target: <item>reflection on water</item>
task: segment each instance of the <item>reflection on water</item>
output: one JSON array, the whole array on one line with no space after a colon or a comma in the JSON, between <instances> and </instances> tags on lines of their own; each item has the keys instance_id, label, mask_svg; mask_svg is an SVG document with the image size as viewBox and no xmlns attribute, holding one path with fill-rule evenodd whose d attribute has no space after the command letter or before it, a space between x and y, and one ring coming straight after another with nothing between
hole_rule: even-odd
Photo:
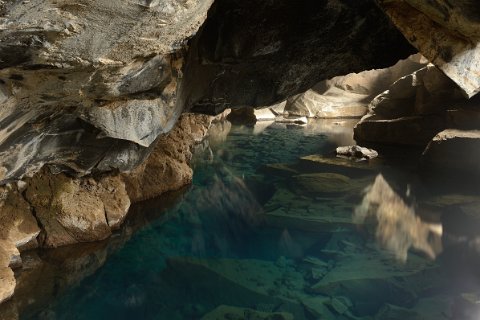
<instances>
[{"instance_id":1,"label":"reflection on water","mask_svg":"<svg viewBox=\"0 0 480 320\"><path fill-rule=\"evenodd\" d=\"M338 144L352 144L352 122L318 121L303 127L273 124L248 127L217 124L208 140L196 149L194 184L182 194L169 199L164 197L134 207L124 228L110 240L101 243L31 254L29 267L19 275L19 294L0 310L0 319L146 319L376 319L478 319L480 312L480 256L477 252L480 226L480 197L477 190L456 185L432 185L425 182L409 165L397 166L387 159L372 163L357 163L331 157Z\"/></svg>"},{"instance_id":2,"label":"reflection on water","mask_svg":"<svg viewBox=\"0 0 480 320\"><path fill-rule=\"evenodd\" d=\"M375 235L377 240L380 245L393 252L397 258L403 261L407 260L409 249L413 248L424 253L429 257L433 259L442 251L441 241L442 231L442 225L437 223L429 223L422 221L419 217L415 215L414 208L406 203L390 186L380 173L375 179L374 183L366 189L366 193L361 204L355 208L354 215L354 221L358 223L363 223L370 218L374 218L377 223Z\"/></svg>"}]
</instances>

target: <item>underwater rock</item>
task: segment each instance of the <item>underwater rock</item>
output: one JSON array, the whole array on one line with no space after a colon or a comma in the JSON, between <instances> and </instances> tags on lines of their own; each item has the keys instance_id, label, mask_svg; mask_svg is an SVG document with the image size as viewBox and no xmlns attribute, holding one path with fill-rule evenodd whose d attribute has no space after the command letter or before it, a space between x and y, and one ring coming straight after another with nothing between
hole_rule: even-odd
<instances>
[{"instance_id":1,"label":"underwater rock","mask_svg":"<svg viewBox=\"0 0 480 320\"><path fill-rule=\"evenodd\" d=\"M335 319L335 314L328 308L326 304L330 301L330 297L320 296L309 298L301 301L304 306L309 313L317 319Z\"/></svg>"},{"instance_id":2,"label":"underwater rock","mask_svg":"<svg viewBox=\"0 0 480 320\"><path fill-rule=\"evenodd\" d=\"M279 188L265 205L264 207L266 223L270 226L280 228L286 228L290 230L299 230L316 232L323 231L332 231L340 227L351 226L353 225L351 217L352 205L345 203L344 198L339 197L336 202L330 199L321 199L324 201L306 201L303 192L299 197L299 194L284 188Z\"/></svg>"},{"instance_id":3,"label":"underwater rock","mask_svg":"<svg viewBox=\"0 0 480 320\"><path fill-rule=\"evenodd\" d=\"M309 296L304 292L305 282L303 275L290 265L279 267L275 262L251 259L206 259L184 258L178 258L171 262L175 265L180 265L185 264L192 267L203 268L214 274L254 292L258 294L280 299L284 301L294 302L298 299L303 299Z\"/></svg>"},{"instance_id":4,"label":"underwater rock","mask_svg":"<svg viewBox=\"0 0 480 320\"><path fill-rule=\"evenodd\" d=\"M356 180L350 179L349 177L335 173L308 173L297 175L292 177L292 181L293 187L296 193L305 194L303 195L319 196L323 193L333 193L342 194L348 192L361 191L361 184Z\"/></svg>"},{"instance_id":5,"label":"underwater rock","mask_svg":"<svg viewBox=\"0 0 480 320\"><path fill-rule=\"evenodd\" d=\"M293 320L294 318L292 314L281 312L268 313L247 308L243 308L231 306L221 305L214 310L205 315L200 319L205 320L265 320Z\"/></svg>"},{"instance_id":6,"label":"underwater rock","mask_svg":"<svg viewBox=\"0 0 480 320\"><path fill-rule=\"evenodd\" d=\"M195 290L196 294L204 295L208 292L210 301L213 306L224 305L251 306L255 309L271 313L282 313L287 312L293 315L296 320L305 318L304 309L296 300L309 297L303 293L303 280L302 275L291 268L280 268L273 262L249 259L245 260L227 259L203 259L178 257L167 259L167 268L162 275L176 286L180 284L187 284L188 290ZM195 286L190 286L191 282L195 282Z\"/></svg>"},{"instance_id":7,"label":"underwater rock","mask_svg":"<svg viewBox=\"0 0 480 320\"><path fill-rule=\"evenodd\" d=\"M360 159L372 159L377 157L378 156L378 152L372 149L367 148L358 146L359 145L355 145L353 146L347 146L337 147L336 152L337 156L343 156Z\"/></svg>"}]
</instances>

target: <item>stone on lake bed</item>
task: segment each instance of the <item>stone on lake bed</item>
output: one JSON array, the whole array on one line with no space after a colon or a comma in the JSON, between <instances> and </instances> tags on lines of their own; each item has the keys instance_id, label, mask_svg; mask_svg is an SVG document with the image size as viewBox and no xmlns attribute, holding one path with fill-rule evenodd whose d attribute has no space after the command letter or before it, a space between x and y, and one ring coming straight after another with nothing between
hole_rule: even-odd
<instances>
[{"instance_id":1,"label":"stone on lake bed","mask_svg":"<svg viewBox=\"0 0 480 320\"><path fill-rule=\"evenodd\" d=\"M344 156L352 158L361 159L372 159L378 157L378 152L372 149L367 148L356 145L352 146L347 146L337 147L336 152L337 156Z\"/></svg>"},{"instance_id":2,"label":"stone on lake bed","mask_svg":"<svg viewBox=\"0 0 480 320\"><path fill-rule=\"evenodd\" d=\"M317 195L321 193L345 193L351 191L361 190L356 182L348 177L337 173L307 173L309 174L304 174L293 176L293 187L295 192L298 193L308 195Z\"/></svg>"},{"instance_id":3,"label":"stone on lake bed","mask_svg":"<svg viewBox=\"0 0 480 320\"><path fill-rule=\"evenodd\" d=\"M288 164L280 163L276 163L272 164L269 164L265 165L260 168L260 171L269 175L283 177L290 177L290 176L299 174L299 172L292 166Z\"/></svg>"},{"instance_id":4,"label":"stone on lake bed","mask_svg":"<svg viewBox=\"0 0 480 320\"><path fill-rule=\"evenodd\" d=\"M271 313L254 310L253 309L237 307L233 306L222 305L200 318L203 320L242 320L246 319L263 320L293 320L294 318L292 314L284 312L277 312Z\"/></svg>"}]
</instances>

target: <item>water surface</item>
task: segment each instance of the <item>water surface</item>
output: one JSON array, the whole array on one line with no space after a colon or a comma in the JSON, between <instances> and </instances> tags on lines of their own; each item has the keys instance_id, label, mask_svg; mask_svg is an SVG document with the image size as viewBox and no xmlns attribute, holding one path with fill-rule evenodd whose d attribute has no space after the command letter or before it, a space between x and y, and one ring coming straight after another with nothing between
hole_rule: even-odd
<instances>
[{"instance_id":1,"label":"water surface","mask_svg":"<svg viewBox=\"0 0 480 320\"><path fill-rule=\"evenodd\" d=\"M352 144L352 120L333 121L317 120L304 127L262 123L252 127L217 124L210 136L196 151L194 184L179 195L162 198L133 207L128 223L121 232L108 241L78 248L36 253L24 257L26 269L19 277L19 292L10 307L23 319L478 319L480 315L480 238L478 234L480 201L479 190L465 183L442 183L443 179L430 179L417 170L413 156L403 149L389 158L366 163L333 158L335 146Z\"/></svg>"}]
</instances>

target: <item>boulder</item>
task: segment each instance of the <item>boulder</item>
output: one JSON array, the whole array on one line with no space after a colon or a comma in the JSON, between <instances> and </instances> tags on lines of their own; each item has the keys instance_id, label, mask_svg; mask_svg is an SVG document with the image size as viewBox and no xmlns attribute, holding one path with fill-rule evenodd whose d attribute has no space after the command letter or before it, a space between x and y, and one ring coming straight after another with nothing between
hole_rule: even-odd
<instances>
[{"instance_id":1,"label":"boulder","mask_svg":"<svg viewBox=\"0 0 480 320\"><path fill-rule=\"evenodd\" d=\"M425 168L447 170L450 172L463 173L468 175L473 174L477 175L480 174L480 130L469 130L447 129L437 134L428 145L423 154L421 161Z\"/></svg>"},{"instance_id":2,"label":"boulder","mask_svg":"<svg viewBox=\"0 0 480 320\"><path fill-rule=\"evenodd\" d=\"M40 232L37 222L31 211L31 207L24 199L20 192L10 186L10 188L0 188L0 193L3 199L0 203L0 238L10 242L17 248L20 250L31 249L38 246L36 238Z\"/></svg>"},{"instance_id":3,"label":"boulder","mask_svg":"<svg viewBox=\"0 0 480 320\"><path fill-rule=\"evenodd\" d=\"M374 98L369 105L369 113L363 117L354 129L356 141L375 143L413 145L425 146L436 134L449 126L454 120L453 115L446 110L456 109L469 104L468 100L462 96L458 86L433 65L429 65L419 70L399 79L390 86L388 90Z\"/></svg>"}]
</instances>

